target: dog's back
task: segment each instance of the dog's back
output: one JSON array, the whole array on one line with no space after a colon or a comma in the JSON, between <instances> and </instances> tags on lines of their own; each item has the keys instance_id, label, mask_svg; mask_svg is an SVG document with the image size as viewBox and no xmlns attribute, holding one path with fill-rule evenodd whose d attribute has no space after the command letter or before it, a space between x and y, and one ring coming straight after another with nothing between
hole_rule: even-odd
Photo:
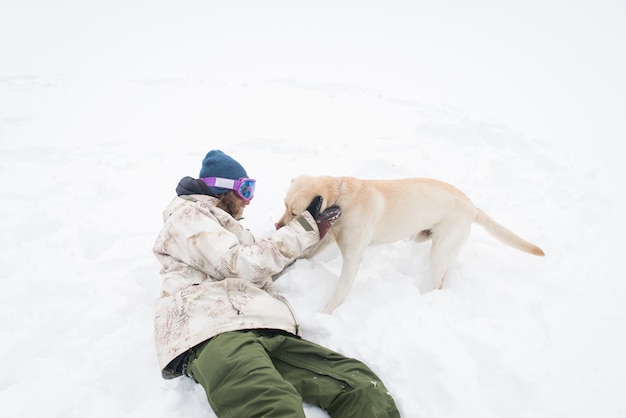
<instances>
[{"instance_id":1,"label":"dog's back","mask_svg":"<svg viewBox=\"0 0 626 418\"><path fill-rule=\"evenodd\" d=\"M450 217L458 218L462 216L470 223L475 217L476 209L466 195L452 185L436 180L425 178L410 178L394 180L370 180L351 177L338 177L339 192L337 200L333 203L342 207L343 215L333 226L333 231L340 233L349 225L350 229L358 228L360 224L368 224L360 228L371 229L371 242L376 243L394 242L433 228L437 224Z\"/></svg>"}]
</instances>

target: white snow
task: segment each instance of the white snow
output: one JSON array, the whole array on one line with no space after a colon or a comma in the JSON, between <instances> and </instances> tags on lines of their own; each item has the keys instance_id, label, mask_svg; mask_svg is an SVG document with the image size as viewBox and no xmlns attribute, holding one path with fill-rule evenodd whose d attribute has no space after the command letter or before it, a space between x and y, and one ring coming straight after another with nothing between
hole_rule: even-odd
<instances>
[{"instance_id":1,"label":"white snow","mask_svg":"<svg viewBox=\"0 0 626 418\"><path fill-rule=\"evenodd\" d=\"M222 149L240 161L257 181L257 193L243 221L259 238L270 234L283 209L282 200L291 178L301 174L349 175L366 178L433 177L455 184L488 214L547 252L543 259L505 247L476 227L450 271L443 291L425 291L430 245L403 242L369 249L347 301L330 316L319 312L333 292L342 261L336 248L290 266L276 283L296 309L307 338L365 361L381 376L405 417L610 418L626 417L626 283L621 259L625 229L623 141L626 136L626 4L622 1L397 1L111 1L105 2L20 0L0 3L0 406L2 417L213 417L202 389L185 378L167 381L160 378L152 337L153 303L160 289L159 267L150 250L161 226L161 215L182 176L197 176L203 156L209 149ZM306 404L307 417L328 416L318 408Z\"/></svg>"}]
</instances>

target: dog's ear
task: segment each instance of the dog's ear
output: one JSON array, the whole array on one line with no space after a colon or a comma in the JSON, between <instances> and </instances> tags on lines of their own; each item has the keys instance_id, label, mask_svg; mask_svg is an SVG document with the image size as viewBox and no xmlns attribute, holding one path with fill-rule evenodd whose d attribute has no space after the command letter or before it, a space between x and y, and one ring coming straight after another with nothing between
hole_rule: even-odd
<instances>
[{"instance_id":1,"label":"dog's ear","mask_svg":"<svg viewBox=\"0 0 626 418\"><path fill-rule=\"evenodd\" d=\"M337 183L337 179L329 176L319 178L318 186L322 186L317 189L317 193L321 194L322 200L321 210L322 212L329 207L337 204L338 197L338 192L339 186Z\"/></svg>"}]
</instances>

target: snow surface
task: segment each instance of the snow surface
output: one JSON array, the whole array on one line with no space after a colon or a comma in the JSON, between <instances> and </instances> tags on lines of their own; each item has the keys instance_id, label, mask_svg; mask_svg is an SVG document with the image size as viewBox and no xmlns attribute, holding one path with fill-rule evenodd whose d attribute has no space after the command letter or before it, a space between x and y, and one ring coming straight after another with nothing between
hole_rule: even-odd
<instances>
[{"instance_id":1,"label":"snow surface","mask_svg":"<svg viewBox=\"0 0 626 418\"><path fill-rule=\"evenodd\" d=\"M291 178L303 173L358 176L363 178L432 177L453 183L497 220L544 249L546 258L534 257L503 246L477 226L450 271L445 289L425 292L422 285L428 274L429 245L401 242L369 249L347 301L330 316L319 313L333 291L342 261L334 247L312 260L298 260L276 282L297 311L307 338L365 361L382 377L405 417L605 417L626 417L626 358L626 281L623 276L624 188L623 141L626 135L626 3L608 0L444 1L132 1L22 0L0 2L0 357L0 410L3 417L214 417L200 387L183 378L167 382L160 377L152 337L153 303L160 289L159 267L151 252L165 208L180 177L197 175L202 157L209 149L221 149L237 158L258 181L257 194L243 221L259 238L270 234L282 210L282 199ZM318 408L306 404L307 417L328 416Z\"/></svg>"}]
</instances>

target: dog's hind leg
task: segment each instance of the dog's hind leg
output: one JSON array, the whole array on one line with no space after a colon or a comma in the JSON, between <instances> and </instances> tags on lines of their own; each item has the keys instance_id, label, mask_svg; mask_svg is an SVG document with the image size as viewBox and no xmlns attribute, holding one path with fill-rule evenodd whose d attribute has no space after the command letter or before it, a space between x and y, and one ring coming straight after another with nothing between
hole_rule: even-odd
<instances>
[{"instance_id":1,"label":"dog's hind leg","mask_svg":"<svg viewBox=\"0 0 626 418\"><path fill-rule=\"evenodd\" d=\"M469 234L471 224L467 223L457 223L452 226L448 225L442 230L434 230L432 234L431 259L430 263L432 283L435 289L442 289L448 269L460 251Z\"/></svg>"}]
</instances>

